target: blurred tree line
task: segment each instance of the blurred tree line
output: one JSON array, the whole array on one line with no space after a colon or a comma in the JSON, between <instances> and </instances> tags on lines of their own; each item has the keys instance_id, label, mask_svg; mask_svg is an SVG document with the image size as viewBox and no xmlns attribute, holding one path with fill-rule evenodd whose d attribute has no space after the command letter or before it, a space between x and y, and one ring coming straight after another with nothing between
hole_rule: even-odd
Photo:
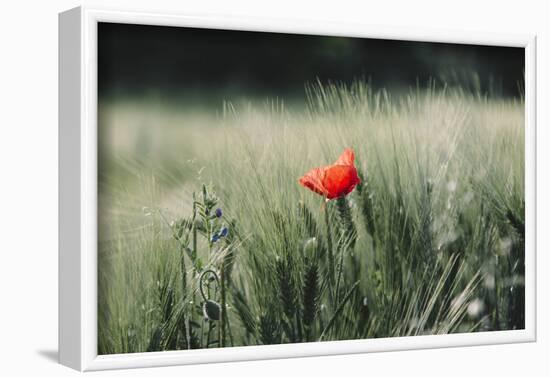
<instances>
[{"instance_id":1,"label":"blurred tree line","mask_svg":"<svg viewBox=\"0 0 550 377\"><path fill-rule=\"evenodd\" d=\"M149 93L192 95L206 96L210 95L290 97L304 94L304 83L316 81L349 82L357 78L369 80L375 88L403 89L426 84L431 78L471 89L478 89L491 96L519 97L523 86L524 52L521 48L401 41L372 39L204 29L125 24L99 23L98 71L100 96L115 93L134 95Z\"/></svg>"}]
</instances>

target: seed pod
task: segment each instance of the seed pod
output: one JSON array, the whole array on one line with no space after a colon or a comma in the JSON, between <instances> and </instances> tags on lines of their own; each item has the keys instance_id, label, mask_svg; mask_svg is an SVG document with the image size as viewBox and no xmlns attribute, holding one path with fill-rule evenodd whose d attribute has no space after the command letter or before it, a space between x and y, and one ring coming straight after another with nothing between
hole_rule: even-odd
<instances>
[{"instance_id":1,"label":"seed pod","mask_svg":"<svg viewBox=\"0 0 550 377\"><path fill-rule=\"evenodd\" d=\"M308 334L319 310L319 282L318 267L316 263L311 263L307 268L304 281L303 290L303 316L302 320Z\"/></svg>"},{"instance_id":2,"label":"seed pod","mask_svg":"<svg viewBox=\"0 0 550 377\"><path fill-rule=\"evenodd\" d=\"M216 321L220 320L221 314L221 306L216 302L212 300L206 300L203 304L202 308L204 316L209 320L213 320Z\"/></svg>"},{"instance_id":3,"label":"seed pod","mask_svg":"<svg viewBox=\"0 0 550 377\"><path fill-rule=\"evenodd\" d=\"M348 247L352 250L355 245L357 234L348 200L343 196L338 198L336 202L339 216L339 248Z\"/></svg>"},{"instance_id":4,"label":"seed pod","mask_svg":"<svg viewBox=\"0 0 550 377\"><path fill-rule=\"evenodd\" d=\"M303 222L303 226L307 236L313 237L318 234L317 224L313 215L306 205L300 201L298 204L298 214Z\"/></svg>"}]
</instances>

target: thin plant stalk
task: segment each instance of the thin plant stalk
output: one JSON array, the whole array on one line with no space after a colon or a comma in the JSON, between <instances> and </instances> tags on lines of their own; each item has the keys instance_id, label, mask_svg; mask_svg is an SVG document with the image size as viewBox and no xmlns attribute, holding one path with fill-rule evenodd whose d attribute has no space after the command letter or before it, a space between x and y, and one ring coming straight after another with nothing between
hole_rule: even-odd
<instances>
[{"instance_id":1,"label":"thin plant stalk","mask_svg":"<svg viewBox=\"0 0 550 377\"><path fill-rule=\"evenodd\" d=\"M331 302L333 302L334 295L333 291L334 287L334 277L335 273L334 268L334 257L332 245L332 237L331 226L329 216L329 211L328 202L325 202L323 207L325 216L324 216L326 228L327 238L327 252L329 279L329 293Z\"/></svg>"},{"instance_id":2,"label":"thin plant stalk","mask_svg":"<svg viewBox=\"0 0 550 377\"><path fill-rule=\"evenodd\" d=\"M332 327L335 321L338 316L342 311L346 303L347 303L358 286L360 281L357 281L348 292L336 310L326 326L322 332L318 340L318 341L322 341L324 337Z\"/></svg>"},{"instance_id":3,"label":"thin plant stalk","mask_svg":"<svg viewBox=\"0 0 550 377\"><path fill-rule=\"evenodd\" d=\"M226 323L226 291L225 287L226 283L225 270L225 264L223 260L220 269L220 293L221 297L220 302L221 309L220 324L220 347L225 347L226 343L226 331L225 327Z\"/></svg>"}]
</instances>

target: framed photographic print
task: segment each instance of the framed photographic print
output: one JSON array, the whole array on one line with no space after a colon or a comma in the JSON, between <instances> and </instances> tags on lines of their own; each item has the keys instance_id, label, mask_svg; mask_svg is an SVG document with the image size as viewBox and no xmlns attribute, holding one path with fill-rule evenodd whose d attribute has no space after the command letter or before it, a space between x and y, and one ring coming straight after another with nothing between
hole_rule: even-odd
<instances>
[{"instance_id":1,"label":"framed photographic print","mask_svg":"<svg viewBox=\"0 0 550 377\"><path fill-rule=\"evenodd\" d=\"M59 248L59 342L61 363L79 370L93 370L535 341L535 37L526 36L398 29L321 22L144 13L79 7L60 14Z\"/></svg>"}]
</instances>

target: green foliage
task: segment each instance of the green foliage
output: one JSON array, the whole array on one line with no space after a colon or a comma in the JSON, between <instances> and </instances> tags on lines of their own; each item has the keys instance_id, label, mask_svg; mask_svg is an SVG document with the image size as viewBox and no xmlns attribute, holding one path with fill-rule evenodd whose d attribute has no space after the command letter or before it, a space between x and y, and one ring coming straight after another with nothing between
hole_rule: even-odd
<instances>
[{"instance_id":1,"label":"green foliage","mask_svg":"<svg viewBox=\"0 0 550 377\"><path fill-rule=\"evenodd\" d=\"M100 354L433 334L524 328L524 263L525 229L524 199L523 102L484 99L479 93L469 94L462 89L418 90L394 99L385 91L375 92L363 82L351 85L308 86L308 109L290 111L278 102L265 107L248 104L240 107L226 103L220 117L212 119L204 115L195 122L178 113L154 116L155 122L165 122L163 148L156 157L161 169L130 148L123 157L109 156L113 170L100 180L99 304L99 350ZM328 202L297 184L298 177L310 168L329 163L346 147L354 147L361 182L350 195ZM111 109L119 127L134 119L135 106L126 115L123 105ZM155 175L144 175L147 166Z\"/></svg>"}]
</instances>

